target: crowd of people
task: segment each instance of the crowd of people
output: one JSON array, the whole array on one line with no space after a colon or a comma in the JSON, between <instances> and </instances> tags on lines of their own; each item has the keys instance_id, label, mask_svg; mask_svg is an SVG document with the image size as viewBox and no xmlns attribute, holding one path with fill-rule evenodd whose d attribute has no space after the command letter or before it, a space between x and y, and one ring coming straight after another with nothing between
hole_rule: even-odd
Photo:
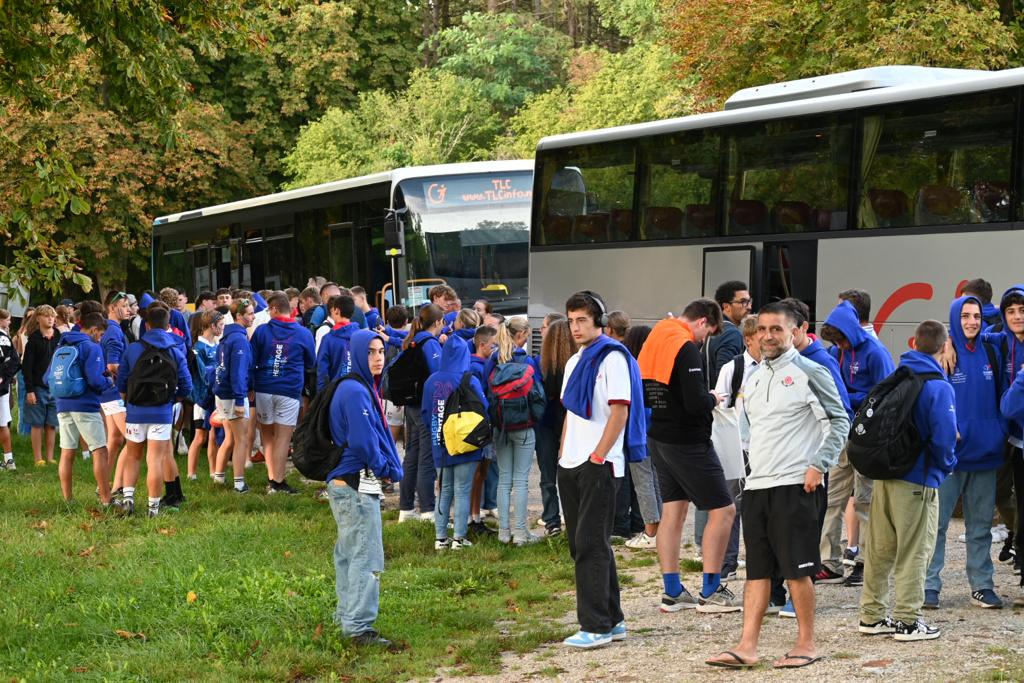
<instances>
[{"instance_id":1,"label":"crowd of people","mask_svg":"<svg viewBox=\"0 0 1024 683\"><path fill-rule=\"evenodd\" d=\"M49 465L59 435L61 492L71 500L75 455L91 459L100 505L130 515L143 458L150 517L185 502L175 451L187 456L186 480L197 480L203 451L210 480L232 488L244 495L252 462L266 462L268 494L296 494L286 477L294 432L324 423L332 447L323 491L339 528L334 551L339 626L361 644L389 644L375 629L382 569L381 498L398 485L400 522L432 521L437 552L466 551L483 535L520 547L564 532L575 564L578 632L564 641L570 648L598 648L627 637L611 540L620 536L628 548L656 550L663 581L661 612L744 613L739 643L706 660L709 665L744 668L757 664L757 641L765 612L797 619L796 644L774 666L795 669L818 661L814 637L815 583L860 588L859 632L909 641L937 638L939 629L922 621L923 609L939 609L947 529L958 502L963 511L971 605L990 609L1004 606L994 587L993 541L1003 541L995 557L1020 575L1018 520L1024 520L1024 286L1010 287L995 306L989 282L971 279L951 305L949 324L924 320L896 367L870 322L870 295L858 289L843 291L815 337L807 304L795 299L770 302L752 315L753 294L744 282L731 281L652 326L636 325L592 291L577 292L542 322L539 349L531 350L531 327L523 317L503 318L483 299L464 309L454 289L440 284L418 308L390 305L382 316L364 291L313 278L305 290L201 292L192 308L183 292L172 287L135 296L112 291L104 301L36 307L11 334L11 315L0 309L0 394L17 393L20 429L30 434L35 466ZM698 586L683 586L679 560L684 523L691 503L695 510L696 546L704 570ZM16 470L9 429L13 397L0 401L0 445L5 469ZM535 534L528 515L529 477L536 456L542 511ZM745 567L742 599L730 588Z\"/></svg>"}]
</instances>

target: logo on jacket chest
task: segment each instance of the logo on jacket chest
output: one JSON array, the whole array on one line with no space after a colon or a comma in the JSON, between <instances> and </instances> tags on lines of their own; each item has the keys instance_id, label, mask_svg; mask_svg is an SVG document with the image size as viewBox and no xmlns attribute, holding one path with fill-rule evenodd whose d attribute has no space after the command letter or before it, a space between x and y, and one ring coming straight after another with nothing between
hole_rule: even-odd
<instances>
[{"instance_id":1,"label":"logo on jacket chest","mask_svg":"<svg viewBox=\"0 0 1024 683\"><path fill-rule=\"evenodd\" d=\"M788 376L783 377L781 381L781 385L785 387L792 387L795 383L794 377L786 375Z\"/></svg>"},{"instance_id":2,"label":"logo on jacket chest","mask_svg":"<svg viewBox=\"0 0 1024 683\"><path fill-rule=\"evenodd\" d=\"M853 376L859 373L859 361L852 361L850 367L850 372Z\"/></svg>"}]
</instances>

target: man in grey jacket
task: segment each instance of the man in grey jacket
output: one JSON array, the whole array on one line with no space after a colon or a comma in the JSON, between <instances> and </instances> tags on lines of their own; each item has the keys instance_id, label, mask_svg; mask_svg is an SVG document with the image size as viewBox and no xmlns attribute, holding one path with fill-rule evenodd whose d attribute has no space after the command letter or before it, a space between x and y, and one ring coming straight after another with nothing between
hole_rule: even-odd
<instances>
[{"instance_id":1,"label":"man in grey jacket","mask_svg":"<svg viewBox=\"0 0 1024 683\"><path fill-rule=\"evenodd\" d=\"M777 571L787 580L797 614L798 634L794 647L772 665L776 668L797 668L811 664L818 659L813 633L815 597L811 576L819 569L818 522L820 511L825 502L822 486L823 475L838 459L851 423L828 369L801 356L792 344L796 322L790 307L778 302L763 306L758 315L758 331L762 362L744 385L740 435L749 437L749 474L745 482L742 522L748 561L744 600L744 621L740 644L707 660L713 666L740 668L755 666L761 623L769 602L771 578Z\"/></svg>"}]
</instances>

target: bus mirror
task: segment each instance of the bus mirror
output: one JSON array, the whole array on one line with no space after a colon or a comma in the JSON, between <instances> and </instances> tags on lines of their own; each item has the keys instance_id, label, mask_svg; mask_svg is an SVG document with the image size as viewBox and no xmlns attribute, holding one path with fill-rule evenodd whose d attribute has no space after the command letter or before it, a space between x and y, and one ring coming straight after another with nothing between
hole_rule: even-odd
<instances>
[{"instance_id":1,"label":"bus mirror","mask_svg":"<svg viewBox=\"0 0 1024 683\"><path fill-rule=\"evenodd\" d=\"M389 210L386 215L384 221L384 245L386 250L396 249L401 250L403 246L403 242L404 222L401 215L404 211Z\"/></svg>"}]
</instances>

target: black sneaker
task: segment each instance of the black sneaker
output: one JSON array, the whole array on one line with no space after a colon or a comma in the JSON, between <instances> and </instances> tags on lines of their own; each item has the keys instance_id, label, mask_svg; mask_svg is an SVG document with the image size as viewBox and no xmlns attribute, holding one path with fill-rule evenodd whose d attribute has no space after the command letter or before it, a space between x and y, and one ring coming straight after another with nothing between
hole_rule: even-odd
<instances>
[{"instance_id":1,"label":"black sneaker","mask_svg":"<svg viewBox=\"0 0 1024 683\"><path fill-rule=\"evenodd\" d=\"M1014 537L1013 533L1010 533L1004 543L1003 546L998 555L998 561L1005 564L1011 564L1015 562L1016 558L1016 554L1013 545L1013 541Z\"/></svg>"},{"instance_id":2,"label":"black sneaker","mask_svg":"<svg viewBox=\"0 0 1024 683\"><path fill-rule=\"evenodd\" d=\"M292 495L298 494L300 492L298 490L292 487L286 482L283 481L278 484L276 488L278 493L282 493Z\"/></svg>"},{"instance_id":3,"label":"black sneaker","mask_svg":"<svg viewBox=\"0 0 1024 683\"><path fill-rule=\"evenodd\" d=\"M376 631L371 629L358 634L351 638L351 642L356 645L362 647L373 646L391 649L393 646L392 642L383 637Z\"/></svg>"},{"instance_id":4,"label":"black sneaker","mask_svg":"<svg viewBox=\"0 0 1024 683\"><path fill-rule=\"evenodd\" d=\"M545 528L545 535L549 537L557 536L562 533L562 527L559 525L553 525Z\"/></svg>"},{"instance_id":5,"label":"black sneaker","mask_svg":"<svg viewBox=\"0 0 1024 683\"><path fill-rule=\"evenodd\" d=\"M889 617L873 623L860 622L858 629L860 633L868 635L892 634L897 631L897 622Z\"/></svg>"},{"instance_id":6,"label":"black sneaker","mask_svg":"<svg viewBox=\"0 0 1024 683\"><path fill-rule=\"evenodd\" d=\"M855 566L857 559L859 555L859 548L854 550L847 548L844 552L842 561L844 565L849 566Z\"/></svg>"},{"instance_id":7,"label":"black sneaker","mask_svg":"<svg viewBox=\"0 0 1024 683\"><path fill-rule=\"evenodd\" d=\"M480 536L496 535L497 531L489 526L481 520L482 521L476 521L470 522L467 528L469 533L479 537Z\"/></svg>"},{"instance_id":8,"label":"black sneaker","mask_svg":"<svg viewBox=\"0 0 1024 683\"><path fill-rule=\"evenodd\" d=\"M896 627L894 639L900 641L913 641L935 639L941 635L941 631L938 628L930 626L919 620L913 623L907 623L900 621L896 621Z\"/></svg>"},{"instance_id":9,"label":"black sneaker","mask_svg":"<svg viewBox=\"0 0 1024 683\"><path fill-rule=\"evenodd\" d=\"M844 574L835 572L824 566L812 578L813 583L824 584L836 584L843 583L844 579Z\"/></svg>"},{"instance_id":10,"label":"black sneaker","mask_svg":"<svg viewBox=\"0 0 1024 683\"><path fill-rule=\"evenodd\" d=\"M974 606L990 609L1000 609L1005 605L999 596L991 589L982 589L972 592L971 601Z\"/></svg>"},{"instance_id":11,"label":"black sneaker","mask_svg":"<svg viewBox=\"0 0 1024 683\"><path fill-rule=\"evenodd\" d=\"M857 563L851 571L849 575L843 580L843 585L847 587L858 587L863 586L863 573L864 567L862 563Z\"/></svg>"}]
</instances>

